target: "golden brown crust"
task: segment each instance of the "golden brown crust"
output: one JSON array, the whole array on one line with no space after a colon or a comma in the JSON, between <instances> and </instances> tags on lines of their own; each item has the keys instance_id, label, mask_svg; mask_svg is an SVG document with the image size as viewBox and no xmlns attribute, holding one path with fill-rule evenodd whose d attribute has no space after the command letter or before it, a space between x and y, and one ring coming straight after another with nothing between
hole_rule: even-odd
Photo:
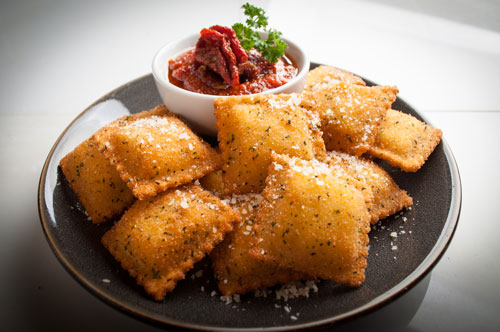
<instances>
[{"instance_id":1,"label":"golden brown crust","mask_svg":"<svg viewBox=\"0 0 500 332\"><path fill-rule=\"evenodd\" d=\"M282 283L307 279L310 279L306 274L296 272L290 269L281 268L275 264L259 261L249 254L250 246L254 236L253 226L262 197L260 194L248 194L244 195L234 195L228 199L232 207L241 214L242 220L235 228L233 232L227 235L223 242L216 247L210 255L215 276L218 281L218 288L223 295L241 294Z\"/></svg>"},{"instance_id":2,"label":"golden brown crust","mask_svg":"<svg viewBox=\"0 0 500 332\"><path fill-rule=\"evenodd\" d=\"M367 210L364 197L360 191L335 174L328 165L315 160L307 161L282 155L273 155L273 162L270 166L262 201L254 228L256 234L250 253L259 259L302 272L314 277L331 280L352 286L360 286L365 278L364 271L366 264L368 237L370 217Z\"/></svg>"},{"instance_id":3,"label":"golden brown crust","mask_svg":"<svg viewBox=\"0 0 500 332\"><path fill-rule=\"evenodd\" d=\"M238 294L291 281L321 278L352 286L359 286L364 282L367 259L370 224L412 205L412 199L377 163L359 156L365 153L381 158L407 171L417 171L441 140L442 132L402 112L389 110L398 92L396 87L387 86L367 87L362 78L330 66L320 66L308 74L304 94L236 96L216 99L215 104L220 154L192 132L182 120L163 106L121 118L105 126L61 160L60 167L94 223L101 222L120 214L135 198L140 198L102 238L103 245L154 299L161 301L197 262L209 253L220 292L224 295ZM233 194L226 203L217 198L224 194Z\"/></svg>"},{"instance_id":4,"label":"golden brown crust","mask_svg":"<svg viewBox=\"0 0 500 332\"><path fill-rule=\"evenodd\" d=\"M408 114L391 109L387 113L380 127L373 145L370 149L368 153L373 156L387 161L392 165L398 167L407 172L415 172L423 165L439 143L442 137L442 131L431 126L423 122Z\"/></svg>"},{"instance_id":5,"label":"golden brown crust","mask_svg":"<svg viewBox=\"0 0 500 332\"><path fill-rule=\"evenodd\" d=\"M325 154L324 144L319 129L319 121L314 113L304 109L301 103L301 95L297 94L283 95L262 94L253 96L238 96L216 99L215 104L219 144L223 161L223 179L226 194L237 193L260 192L263 188L272 151L288 154L292 156L299 156L304 159L323 158Z\"/></svg>"},{"instance_id":6,"label":"golden brown crust","mask_svg":"<svg viewBox=\"0 0 500 332\"><path fill-rule=\"evenodd\" d=\"M305 93L304 100L308 101L308 107L318 113L321 120L321 127L325 144L327 150L335 150L359 156L367 151L373 144L380 125L387 111L395 100L398 89L392 86L381 86L367 87L358 85L348 84L342 82L318 88L311 92Z\"/></svg>"},{"instance_id":7,"label":"golden brown crust","mask_svg":"<svg viewBox=\"0 0 500 332\"><path fill-rule=\"evenodd\" d=\"M131 191L121 179L118 173L115 169L98 149L96 143L92 137L80 144L60 161L60 167L70 186L78 196L82 205L94 224L101 223L106 221L121 214L125 208L133 202L134 198Z\"/></svg>"},{"instance_id":8,"label":"golden brown crust","mask_svg":"<svg viewBox=\"0 0 500 332\"><path fill-rule=\"evenodd\" d=\"M344 82L348 84L355 84L363 86L366 86L366 83L359 77L349 72L336 68L332 66L325 65L321 65L310 71L309 72L306 78L306 81L304 89L306 91L313 91L328 84L332 84L340 82Z\"/></svg>"},{"instance_id":9,"label":"golden brown crust","mask_svg":"<svg viewBox=\"0 0 500 332\"><path fill-rule=\"evenodd\" d=\"M97 133L95 137L100 149L116 168L123 179L138 199L145 199L154 196L160 192L193 181L221 167L221 159L212 147L192 132L186 124L162 105L151 110L142 112L131 116L123 117L113 122Z\"/></svg>"},{"instance_id":10,"label":"golden brown crust","mask_svg":"<svg viewBox=\"0 0 500 332\"><path fill-rule=\"evenodd\" d=\"M216 196L220 197L224 192L224 185L222 175L222 170L218 170L216 171L208 174L199 180L200 183L203 188L209 191Z\"/></svg>"},{"instance_id":11,"label":"golden brown crust","mask_svg":"<svg viewBox=\"0 0 500 332\"><path fill-rule=\"evenodd\" d=\"M400 188L386 171L374 162L365 158L357 157L342 153L331 151L328 154L330 160L329 165L334 168L339 167L346 171L350 175L361 182L366 190L371 193L371 201L368 206L371 218L371 223L375 223L379 220L383 219L408 207L413 204L413 200L406 191Z\"/></svg>"},{"instance_id":12,"label":"golden brown crust","mask_svg":"<svg viewBox=\"0 0 500 332\"><path fill-rule=\"evenodd\" d=\"M233 229L233 223L239 222L239 215L215 196L195 185L189 185L172 189L151 199L136 201L122 217L102 238L102 242L107 249L136 280L138 284L143 286L148 294L158 301L162 300L167 293L173 290L178 280L184 279L185 274L198 261L211 251L215 245L221 242L225 234Z\"/></svg>"}]
</instances>

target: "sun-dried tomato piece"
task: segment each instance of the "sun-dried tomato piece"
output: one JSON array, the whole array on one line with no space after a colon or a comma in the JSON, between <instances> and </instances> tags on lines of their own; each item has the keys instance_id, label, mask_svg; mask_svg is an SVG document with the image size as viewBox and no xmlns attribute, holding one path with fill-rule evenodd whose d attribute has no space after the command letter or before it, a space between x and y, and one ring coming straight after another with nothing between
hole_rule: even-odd
<instances>
[{"instance_id":1,"label":"sun-dried tomato piece","mask_svg":"<svg viewBox=\"0 0 500 332\"><path fill-rule=\"evenodd\" d=\"M239 84L239 78L236 57L232 50L230 41L221 33L215 30L207 29L203 29L200 34L200 37L197 43L195 51L195 59L197 62L206 66L221 76L225 83L231 86L235 86Z\"/></svg>"},{"instance_id":2,"label":"sun-dried tomato piece","mask_svg":"<svg viewBox=\"0 0 500 332\"><path fill-rule=\"evenodd\" d=\"M209 29L217 31L222 34L230 41L231 49L235 55L237 60L237 64L242 64L248 61L248 56L246 51L244 50L239 41L234 30L228 27L218 25L214 25Z\"/></svg>"}]
</instances>

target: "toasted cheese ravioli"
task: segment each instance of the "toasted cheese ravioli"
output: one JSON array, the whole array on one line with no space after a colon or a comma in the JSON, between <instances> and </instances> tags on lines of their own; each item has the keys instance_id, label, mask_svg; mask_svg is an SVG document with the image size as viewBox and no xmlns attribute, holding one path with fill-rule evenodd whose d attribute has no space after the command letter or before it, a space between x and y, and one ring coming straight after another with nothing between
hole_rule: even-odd
<instances>
[{"instance_id":1,"label":"toasted cheese ravioli","mask_svg":"<svg viewBox=\"0 0 500 332\"><path fill-rule=\"evenodd\" d=\"M399 89L391 86L379 86L369 87L341 82L320 87L309 93L305 93L305 100L309 102L309 107L318 112L321 122L321 127L325 144L327 150L335 150L359 156L369 150L375 141L375 137L382 121L387 111L395 100Z\"/></svg>"},{"instance_id":2,"label":"toasted cheese ravioli","mask_svg":"<svg viewBox=\"0 0 500 332\"><path fill-rule=\"evenodd\" d=\"M304 89L306 91L313 91L317 89L333 83L344 82L350 84L355 84L359 85L366 86L366 83L359 77L349 72L336 68L332 66L325 65L321 65L310 71L309 72L306 78L306 81Z\"/></svg>"},{"instance_id":3,"label":"toasted cheese ravioli","mask_svg":"<svg viewBox=\"0 0 500 332\"><path fill-rule=\"evenodd\" d=\"M357 157L342 153L332 151L328 153L330 167L338 168L339 167L343 169L350 175L364 184L364 187L372 193L371 197L372 199L368 206L371 218L371 223L375 223L380 220L400 211L404 208L411 206L413 204L413 200L406 191L401 189L387 172L381 167L374 162L365 158Z\"/></svg>"},{"instance_id":4,"label":"toasted cheese ravioli","mask_svg":"<svg viewBox=\"0 0 500 332\"><path fill-rule=\"evenodd\" d=\"M215 115L217 120L218 138L223 161L222 168L225 194L237 193L262 192L272 151L300 157L304 159L320 158L325 155L325 150L319 127L319 120L315 114L304 109L301 104L301 95L296 94L282 95L263 94L252 96L238 96L216 99L215 104Z\"/></svg>"},{"instance_id":5,"label":"toasted cheese ravioli","mask_svg":"<svg viewBox=\"0 0 500 332\"><path fill-rule=\"evenodd\" d=\"M214 149L192 132L190 128L180 119L175 115L167 110L165 106L159 106L152 110L143 112L136 115L121 118L108 125L105 129L98 132L95 136L101 150L116 168L123 179L138 199L145 199L154 196L160 192L192 181L220 168L221 164L220 158Z\"/></svg>"},{"instance_id":6,"label":"toasted cheese ravioli","mask_svg":"<svg viewBox=\"0 0 500 332\"><path fill-rule=\"evenodd\" d=\"M60 167L70 186L75 192L88 215L91 219L93 223L101 223L121 214L125 208L129 206L134 200L131 190L127 186L121 179L118 172L98 149L97 145L93 138L91 137L80 144L60 161Z\"/></svg>"},{"instance_id":7,"label":"toasted cheese ravioli","mask_svg":"<svg viewBox=\"0 0 500 332\"><path fill-rule=\"evenodd\" d=\"M369 150L369 154L378 158L386 160L392 165L398 167L407 172L414 172L421 168L440 141L442 137L442 131L431 126L423 122L408 114L391 109L387 113L377 133L375 141Z\"/></svg>"},{"instance_id":8,"label":"toasted cheese ravioli","mask_svg":"<svg viewBox=\"0 0 500 332\"><path fill-rule=\"evenodd\" d=\"M282 268L271 262L263 262L253 257L249 253L251 243L255 235L254 233L253 226L262 197L261 194L248 194L244 195L234 195L228 199L232 207L241 214L242 220L235 228L233 232L227 235L223 242L214 249L210 255L212 262L214 273L218 281L218 288L223 295L242 294L251 291L280 284L298 280L309 279L308 276L294 271L290 269Z\"/></svg>"},{"instance_id":9,"label":"toasted cheese ravioli","mask_svg":"<svg viewBox=\"0 0 500 332\"><path fill-rule=\"evenodd\" d=\"M352 286L360 286L365 279L364 270L366 266L368 235L370 228L370 218L363 195L356 187L348 183L339 176L326 164L315 160L307 161L282 155L273 155L273 162L270 166L262 201L254 228L256 233L250 253L259 259L302 272L314 277L325 279Z\"/></svg>"},{"instance_id":10,"label":"toasted cheese ravioli","mask_svg":"<svg viewBox=\"0 0 500 332\"><path fill-rule=\"evenodd\" d=\"M189 185L172 189L150 199L137 201L126 211L122 217L102 238L102 242L107 249L129 274L157 301L162 300L167 293L173 290L177 282L185 277L185 273L198 261L211 251L215 245L221 242L225 234L233 229L233 224L239 221L239 215L215 196L195 185Z\"/></svg>"}]
</instances>

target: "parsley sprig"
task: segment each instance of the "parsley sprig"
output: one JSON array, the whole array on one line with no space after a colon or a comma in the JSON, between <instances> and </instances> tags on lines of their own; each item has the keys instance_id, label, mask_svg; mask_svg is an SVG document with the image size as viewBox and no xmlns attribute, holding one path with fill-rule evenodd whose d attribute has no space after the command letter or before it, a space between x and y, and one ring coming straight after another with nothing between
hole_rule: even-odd
<instances>
[{"instance_id":1,"label":"parsley sprig","mask_svg":"<svg viewBox=\"0 0 500 332\"><path fill-rule=\"evenodd\" d=\"M246 2L242 7L247 18L245 22L247 24L239 23L235 23L232 27L236 34L242 47L247 51L253 48L261 52L262 56L271 63L277 62L279 58L283 56L285 49L289 46L281 39L282 33L274 29L267 28L268 23L268 19L263 9L252 5ZM260 35L257 29L263 29L268 35L267 39L263 40Z\"/></svg>"}]
</instances>

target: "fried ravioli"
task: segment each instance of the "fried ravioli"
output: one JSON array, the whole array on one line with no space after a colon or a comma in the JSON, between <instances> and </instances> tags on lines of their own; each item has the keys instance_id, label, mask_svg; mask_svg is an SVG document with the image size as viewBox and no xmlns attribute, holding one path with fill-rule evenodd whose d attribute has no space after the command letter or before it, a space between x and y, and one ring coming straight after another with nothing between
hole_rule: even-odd
<instances>
[{"instance_id":1,"label":"fried ravioli","mask_svg":"<svg viewBox=\"0 0 500 332\"><path fill-rule=\"evenodd\" d=\"M379 220L383 219L412 205L413 201L406 191L400 188L386 171L374 162L365 158L357 157L342 153L332 151L328 153L329 159L329 165L332 167L340 167L353 177L363 183L365 188L371 192L372 196L372 200L368 206L371 219L371 223L375 223Z\"/></svg>"},{"instance_id":2,"label":"fried ravioli","mask_svg":"<svg viewBox=\"0 0 500 332\"><path fill-rule=\"evenodd\" d=\"M307 159L319 158L325 155L325 150L319 127L319 120L315 114L304 109L301 104L301 94L280 95L263 94L252 96L237 96L215 99L215 115L217 120L218 138L223 161L222 168L225 194L238 193L259 192L263 189L272 150L273 151Z\"/></svg>"},{"instance_id":3,"label":"fried ravioli","mask_svg":"<svg viewBox=\"0 0 500 332\"><path fill-rule=\"evenodd\" d=\"M414 172L421 168L440 141L442 136L442 131L431 126L423 122L408 114L391 109L387 113L377 133L375 141L368 153L373 156L387 161L392 165L398 167L407 172Z\"/></svg>"},{"instance_id":4,"label":"fried ravioli","mask_svg":"<svg viewBox=\"0 0 500 332\"><path fill-rule=\"evenodd\" d=\"M241 214L242 220L232 233L226 236L222 243L215 248L210 255L215 276L218 281L218 286L219 290L223 295L242 294L247 292L288 282L309 279L306 275L287 269L278 267L278 265L258 260L249 254L250 245L254 236L253 226L262 197L260 194L248 194L244 195L234 195L229 198L230 203L233 208Z\"/></svg>"},{"instance_id":5,"label":"fried ravioli","mask_svg":"<svg viewBox=\"0 0 500 332\"><path fill-rule=\"evenodd\" d=\"M184 279L186 273L198 261L211 251L215 245L221 242L225 234L233 229L233 223L239 222L239 215L215 196L195 185L189 185L167 191L151 199L136 201L122 217L102 238L102 242L107 249L129 274L157 301L162 300L167 293L173 290L178 280Z\"/></svg>"},{"instance_id":6,"label":"fried ravioli","mask_svg":"<svg viewBox=\"0 0 500 332\"><path fill-rule=\"evenodd\" d=\"M375 137L382 121L395 99L399 89L391 86L380 86L368 87L340 82L317 88L312 92L305 94L305 100L309 102L309 108L317 111L321 120L321 127L325 144L327 150L334 150L359 156L369 150L375 141Z\"/></svg>"},{"instance_id":7,"label":"fried ravioli","mask_svg":"<svg viewBox=\"0 0 500 332\"><path fill-rule=\"evenodd\" d=\"M370 228L370 218L363 195L358 189L335 174L327 164L315 160L307 161L282 155L273 155L273 162L270 166L262 201L254 228L256 233L250 253L259 259L302 272L314 277L330 280L351 286L360 286L365 279L364 270L366 266L368 235Z\"/></svg>"},{"instance_id":8,"label":"fried ravioli","mask_svg":"<svg viewBox=\"0 0 500 332\"><path fill-rule=\"evenodd\" d=\"M99 132L94 136L101 150L117 169L120 175L138 199L145 199L154 196L160 192L192 181L220 168L221 162L219 157L215 150L191 131L187 125L175 115L167 110L165 106L159 106L152 110L145 111L133 116L124 117L115 121Z\"/></svg>"},{"instance_id":9,"label":"fried ravioli","mask_svg":"<svg viewBox=\"0 0 500 332\"><path fill-rule=\"evenodd\" d=\"M121 214L125 208L133 202L134 198L131 191L121 179L118 173L115 169L98 149L96 143L92 137L80 144L60 161L60 167L70 186L78 196L87 214L95 224L101 223Z\"/></svg>"},{"instance_id":10,"label":"fried ravioli","mask_svg":"<svg viewBox=\"0 0 500 332\"><path fill-rule=\"evenodd\" d=\"M333 83L344 82L348 84L355 84L363 86L366 86L366 83L359 77L351 73L331 66L325 65L321 65L310 71L309 72L306 78L306 81L304 89L306 91L313 91L317 89Z\"/></svg>"}]
</instances>

